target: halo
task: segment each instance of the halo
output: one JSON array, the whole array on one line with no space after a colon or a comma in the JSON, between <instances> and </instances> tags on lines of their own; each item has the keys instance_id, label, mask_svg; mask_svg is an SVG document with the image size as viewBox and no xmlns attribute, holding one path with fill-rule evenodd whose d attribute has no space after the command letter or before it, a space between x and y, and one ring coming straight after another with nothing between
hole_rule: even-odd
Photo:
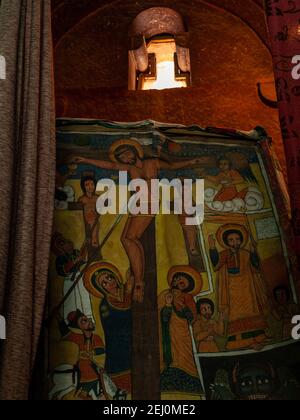
<instances>
[{"instance_id":1,"label":"halo","mask_svg":"<svg viewBox=\"0 0 300 420\"><path fill-rule=\"evenodd\" d=\"M168 275L168 283L170 288L175 274L180 273L185 273L189 275L194 279L195 285L194 289L190 292L188 293L193 296L197 296L202 291L203 285L203 280L201 275L197 270L190 266L181 265L179 266L175 266L170 269Z\"/></svg>"},{"instance_id":2,"label":"halo","mask_svg":"<svg viewBox=\"0 0 300 420\"><path fill-rule=\"evenodd\" d=\"M244 239L242 244L242 248L244 246L248 243L249 239L249 233L246 228L242 225L236 224L228 224L219 228L216 235L218 243L225 249L229 248L229 247L224 241L223 237L225 232L232 230L239 231L242 235Z\"/></svg>"},{"instance_id":3,"label":"halo","mask_svg":"<svg viewBox=\"0 0 300 420\"><path fill-rule=\"evenodd\" d=\"M129 146L135 148L137 152L140 159L144 159L144 152L143 148L139 142L133 139L122 139L113 143L111 147L110 148L109 154L110 160L114 162L118 162L115 156L115 151L121 146Z\"/></svg>"},{"instance_id":4,"label":"halo","mask_svg":"<svg viewBox=\"0 0 300 420\"><path fill-rule=\"evenodd\" d=\"M83 280L84 285L88 292L89 292L96 297L101 298L105 297L104 296L104 295L100 288L96 287L95 282L95 277L99 271L107 270L113 273L116 277L120 285L123 283L122 280L122 276L118 269L113 265L109 263L105 262L98 262L93 264L87 269L87 270L84 275Z\"/></svg>"}]
</instances>

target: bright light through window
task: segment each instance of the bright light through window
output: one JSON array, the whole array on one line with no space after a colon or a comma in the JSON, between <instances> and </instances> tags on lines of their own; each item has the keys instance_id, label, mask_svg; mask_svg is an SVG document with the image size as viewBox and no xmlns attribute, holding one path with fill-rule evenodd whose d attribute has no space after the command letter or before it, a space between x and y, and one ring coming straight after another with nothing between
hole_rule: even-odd
<instances>
[{"instance_id":1,"label":"bright light through window","mask_svg":"<svg viewBox=\"0 0 300 420\"><path fill-rule=\"evenodd\" d=\"M145 75L142 86L142 90L159 90L175 88L182 88L187 87L187 83L186 79L176 79L175 74L175 68L174 55L176 52L176 45L174 40L155 40L151 41L148 47L148 54L155 54L156 58L156 69L157 75L156 79L147 78Z\"/></svg>"}]
</instances>

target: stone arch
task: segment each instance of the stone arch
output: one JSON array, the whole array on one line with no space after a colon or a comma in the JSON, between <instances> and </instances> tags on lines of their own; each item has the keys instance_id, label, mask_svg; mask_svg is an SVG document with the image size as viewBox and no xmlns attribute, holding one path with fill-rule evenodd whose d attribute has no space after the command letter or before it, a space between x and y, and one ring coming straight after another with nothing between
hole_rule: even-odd
<instances>
[{"instance_id":1,"label":"stone arch","mask_svg":"<svg viewBox=\"0 0 300 420\"><path fill-rule=\"evenodd\" d=\"M136 70L145 74L150 64L146 44L146 40L156 36L166 34L170 35L174 38L176 45L176 57L179 71L186 75L190 73L190 58L189 49L187 45L188 34L182 17L177 11L167 7L152 7L140 12L133 21L129 30L129 36L131 39L131 49L129 52L129 90L136 90Z\"/></svg>"},{"instance_id":2,"label":"stone arch","mask_svg":"<svg viewBox=\"0 0 300 420\"><path fill-rule=\"evenodd\" d=\"M155 7L144 10L133 21L129 31L129 36L143 36L147 39L157 35L164 34L176 35L186 31L186 30L182 16L176 11L170 8L164 7Z\"/></svg>"}]
</instances>

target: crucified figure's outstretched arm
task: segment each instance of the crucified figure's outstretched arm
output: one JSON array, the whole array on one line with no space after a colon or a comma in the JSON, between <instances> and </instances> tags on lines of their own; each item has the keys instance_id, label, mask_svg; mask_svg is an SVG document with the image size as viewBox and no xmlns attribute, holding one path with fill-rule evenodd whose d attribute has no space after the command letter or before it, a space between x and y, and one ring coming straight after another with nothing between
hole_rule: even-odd
<instances>
[{"instance_id":1,"label":"crucified figure's outstretched arm","mask_svg":"<svg viewBox=\"0 0 300 420\"><path fill-rule=\"evenodd\" d=\"M128 171L130 168L130 166L125 164L112 162L102 160L98 160L90 159L82 157L75 157L73 160L74 163L91 165L102 169L106 169L120 171Z\"/></svg>"},{"instance_id":2,"label":"crucified figure's outstretched arm","mask_svg":"<svg viewBox=\"0 0 300 420\"><path fill-rule=\"evenodd\" d=\"M185 169L197 166L204 165L208 164L210 160L209 159L211 158L205 157L201 157L203 158L198 158L194 159L175 162L169 162L161 160L158 160L158 169L174 170Z\"/></svg>"}]
</instances>

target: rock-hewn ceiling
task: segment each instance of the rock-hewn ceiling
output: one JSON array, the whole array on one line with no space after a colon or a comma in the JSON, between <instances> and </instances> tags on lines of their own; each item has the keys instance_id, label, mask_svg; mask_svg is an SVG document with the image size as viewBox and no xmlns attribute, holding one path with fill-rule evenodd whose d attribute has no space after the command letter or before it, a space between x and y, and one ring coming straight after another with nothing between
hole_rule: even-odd
<instances>
[{"instance_id":1,"label":"rock-hewn ceiling","mask_svg":"<svg viewBox=\"0 0 300 420\"><path fill-rule=\"evenodd\" d=\"M52 0L53 18L53 37L56 45L64 35L84 19L95 12L115 5L116 9L121 0ZM264 43L268 45L268 37L265 23L265 19L263 5L263 0L189 0L189 5L192 10L193 8L196 15L198 11L197 4L200 3L209 4L239 17L253 30L254 30ZM164 0L136 0L135 5L143 9L143 6L150 7L155 6L164 5ZM178 0L178 3L184 2L186 0Z\"/></svg>"}]
</instances>

